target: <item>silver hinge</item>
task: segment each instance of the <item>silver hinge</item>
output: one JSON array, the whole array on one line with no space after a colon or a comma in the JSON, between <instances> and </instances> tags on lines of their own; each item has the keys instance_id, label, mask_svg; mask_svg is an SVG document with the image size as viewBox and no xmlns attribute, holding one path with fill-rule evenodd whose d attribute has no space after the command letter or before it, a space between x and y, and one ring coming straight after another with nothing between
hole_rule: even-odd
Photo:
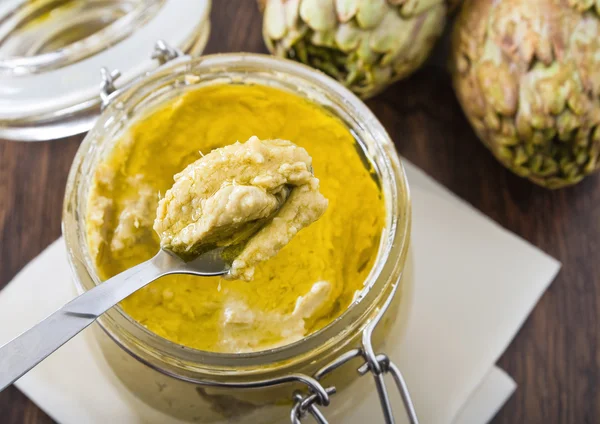
<instances>
[{"instance_id":1,"label":"silver hinge","mask_svg":"<svg viewBox=\"0 0 600 424\"><path fill-rule=\"evenodd\" d=\"M105 67L100 69L101 75L101 85L100 89L101 105L101 109L104 110L112 101L116 97L128 86L117 89L115 86L115 81L121 76L121 72L117 69L112 70L112 71ZM173 60L186 56L183 52L169 45L163 40L158 40L155 44L154 49L151 55L151 58L157 60L161 66Z\"/></svg>"}]
</instances>

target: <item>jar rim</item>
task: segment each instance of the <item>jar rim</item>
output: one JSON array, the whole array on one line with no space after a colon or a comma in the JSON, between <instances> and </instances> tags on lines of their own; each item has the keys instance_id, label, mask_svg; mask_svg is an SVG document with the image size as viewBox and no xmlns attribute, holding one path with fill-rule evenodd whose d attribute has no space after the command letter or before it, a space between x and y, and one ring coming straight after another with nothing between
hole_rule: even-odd
<instances>
[{"instance_id":1,"label":"jar rim","mask_svg":"<svg viewBox=\"0 0 600 424\"><path fill-rule=\"evenodd\" d=\"M403 269L410 241L410 196L405 172L392 141L383 126L363 102L346 88L328 76L307 66L288 60L267 55L250 53L228 53L209 55L191 59L187 62L167 64L135 84L117 98L102 114L96 124L83 141L76 155L68 178L63 212L63 233L67 247L69 261L76 285L80 291L87 289L80 279L80 273L86 272L99 283L95 268L89 256L85 235L73 227L86 216L80 211L82 202L87 202L87 196L82 197L82 171L93 155L98 143L111 125L128 110L127 103L133 101L154 83L164 85L164 79L192 70L213 73L220 69L239 69L252 68L252 72L258 72L273 78L291 78L297 83L302 81L313 90L309 99L321 104L316 98L322 96L336 100L371 136L372 140L365 140L355 136L366 150L365 154L379 154L381 163L373 163L380 177L386 205L386 221L387 233L382 236L376 261L365 281L364 295L355 301L338 317L321 329L295 342L270 349L244 353L227 353L203 351L180 345L158 336L131 318L118 306L97 320L105 332L122 347L132 340L141 340L152 345L162 359L168 357L178 363L190 362L199 366L196 370L204 371L214 369L225 374L230 367L239 375L242 367L246 367L249 374L257 373L259 367L270 364L288 362L321 348L354 323L348 320L351 310L354 319L368 313L377 299L386 294L385 289L397 284ZM108 321L116 313L126 320L118 323ZM129 353L146 363L139 353L126 346Z\"/></svg>"}]
</instances>

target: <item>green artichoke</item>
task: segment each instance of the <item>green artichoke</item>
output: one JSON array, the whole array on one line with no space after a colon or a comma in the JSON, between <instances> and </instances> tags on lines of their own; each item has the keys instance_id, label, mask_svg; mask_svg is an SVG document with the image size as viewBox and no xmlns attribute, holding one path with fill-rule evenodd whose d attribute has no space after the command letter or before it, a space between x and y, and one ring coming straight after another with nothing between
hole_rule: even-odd
<instances>
[{"instance_id":1,"label":"green artichoke","mask_svg":"<svg viewBox=\"0 0 600 424\"><path fill-rule=\"evenodd\" d=\"M465 0L453 30L451 58L455 91L466 115L480 138L500 162L517 174L545 187L557 188L577 183L585 176L600 168L600 0Z\"/></svg>"},{"instance_id":2,"label":"green artichoke","mask_svg":"<svg viewBox=\"0 0 600 424\"><path fill-rule=\"evenodd\" d=\"M263 34L267 47L275 55L296 60L316 68L330 75L362 97L372 96L394 81L406 76L418 68L427 58L435 42L443 30L446 17L446 0L263 0L264 7Z\"/></svg>"}]
</instances>

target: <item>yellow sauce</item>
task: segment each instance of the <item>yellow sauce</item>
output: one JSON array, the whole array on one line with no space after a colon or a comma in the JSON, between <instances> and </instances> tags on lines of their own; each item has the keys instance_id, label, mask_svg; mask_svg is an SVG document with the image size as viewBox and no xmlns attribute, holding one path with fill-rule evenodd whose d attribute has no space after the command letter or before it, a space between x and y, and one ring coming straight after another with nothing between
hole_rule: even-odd
<instances>
[{"instance_id":1,"label":"yellow sauce","mask_svg":"<svg viewBox=\"0 0 600 424\"><path fill-rule=\"evenodd\" d=\"M313 159L314 174L320 179L321 191L329 201L329 208L319 220L301 231L273 258L258 265L252 282L177 275L161 278L122 302L123 309L136 320L162 337L193 348L212 351L229 351L223 339L237 336L235 331L222 332L223 306L232 299L243 303L258 314L291 314L298 298L307 294L317 281L329 282L332 288L326 306L314 317L304 322L307 333L313 332L325 326L346 309L357 291L361 289L376 257L385 214L382 196L371 171L365 167L354 138L343 123L324 109L295 95L265 86L217 85L190 91L152 112L132 126L117 143L113 151L97 169L90 196L87 224L88 242L100 276L106 279L152 257L159 249L158 237L152 230L152 217L132 217L134 234L125 239L125 248L115 249L112 242L123 211L141 198L143 193L152 193L142 202L144 210L151 212L158 199L173 183L173 176L198 158L216 148L256 136L262 139L287 139L306 149ZM274 323L266 319L238 333L240 338L251 335L260 341L255 350L283 343L280 334L268 327Z\"/></svg>"}]
</instances>

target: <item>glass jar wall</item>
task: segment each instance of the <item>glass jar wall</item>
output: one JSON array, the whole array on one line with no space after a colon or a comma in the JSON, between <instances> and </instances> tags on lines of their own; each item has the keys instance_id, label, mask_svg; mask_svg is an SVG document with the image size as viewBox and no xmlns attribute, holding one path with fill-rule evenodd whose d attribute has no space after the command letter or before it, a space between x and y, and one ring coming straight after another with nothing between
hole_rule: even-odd
<instances>
[{"instance_id":1,"label":"glass jar wall","mask_svg":"<svg viewBox=\"0 0 600 424\"><path fill-rule=\"evenodd\" d=\"M87 248L84 228L88 195L95 167L111 150L115 142L128 126L150 109L190 89L213 84L257 84L275 87L304 97L322 106L341 119L353 134L361 147L360 152L372 165L378 177L386 208L386 219L378 256L361 294L343 314L326 327L292 344L264 351L239 354L204 352L184 347L157 336L127 316L120 307L113 308L98 321L98 340L105 356L115 373L131 391L150 405L175 417L197 422L223 422L235 418L250 422L272 422L289 416L292 407L294 389L306 391L306 386L297 382L257 389L243 389L223 386L301 374L312 375L320 368L343 353L360 345L362 332L392 295L393 300L374 336L374 345L377 352L399 342L408 316L412 278L409 255L410 229L410 200L405 176L392 143L382 126L363 103L329 77L302 65L268 56L244 54L227 54L200 58L165 66L132 87L116 99L104 112L81 146L71 170L66 193L63 230L78 289L87 290L100 282ZM362 399L361 390L374 390L372 384L351 384L360 378L355 370L361 363L358 358L324 378L324 386L334 385L338 389L325 413L330 416L352 411L350 406Z\"/></svg>"},{"instance_id":2,"label":"glass jar wall","mask_svg":"<svg viewBox=\"0 0 600 424\"><path fill-rule=\"evenodd\" d=\"M92 127L100 112L98 86L101 82L100 68L104 67L121 72L116 86L125 85L156 68L159 63L152 58L153 47L157 41L163 40L171 46L191 55L200 55L206 44L210 30L210 0L87 0L11 0L0 2L0 138L21 141L46 141L86 132Z\"/></svg>"}]
</instances>

